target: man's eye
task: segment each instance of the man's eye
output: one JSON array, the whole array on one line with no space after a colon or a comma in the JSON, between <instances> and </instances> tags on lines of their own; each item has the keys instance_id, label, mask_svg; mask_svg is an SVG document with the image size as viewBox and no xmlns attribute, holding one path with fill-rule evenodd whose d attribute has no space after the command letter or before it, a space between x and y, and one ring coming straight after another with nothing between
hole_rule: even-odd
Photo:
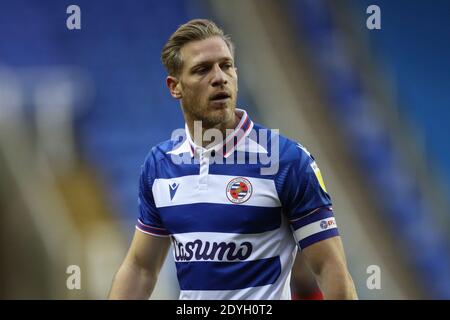
<instances>
[{"instance_id":1,"label":"man's eye","mask_svg":"<svg viewBox=\"0 0 450 320\"><path fill-rule=\"evenodd\" d=\"M207 72L207 68L198 68L200 69L196 69L194 72L198 74L203 74Z\"/></svg>"},{"instance_id":2,"label":"man's eye","mask_svg":"<svg viewBox=\"0 0 450 320\"><path fill-rule=\"evenodd\" d=\"M225 69L229 69L232 68L232 64L231 63L227 63L223 65L224 70Z\"/></svg>"}]
</instances>

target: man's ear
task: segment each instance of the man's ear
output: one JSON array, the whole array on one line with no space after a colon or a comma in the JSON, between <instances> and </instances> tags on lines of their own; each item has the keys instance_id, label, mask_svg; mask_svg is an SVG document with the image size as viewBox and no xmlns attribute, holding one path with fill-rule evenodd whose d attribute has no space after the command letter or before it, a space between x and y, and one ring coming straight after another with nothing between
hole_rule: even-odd
<instances>
[{"instance_id":1,"label":"man's ear","mask_svg":"<svg viewBox=\"0 0 450 320\"><path fill-rule=\"evenodd\" d=\"M169 89L171 96L176 99L181 99L182 97L182 96L180 88L180 81L176 78L172 76L167 76L166 81L166 83Z\"/></svg>"}]
</instances>

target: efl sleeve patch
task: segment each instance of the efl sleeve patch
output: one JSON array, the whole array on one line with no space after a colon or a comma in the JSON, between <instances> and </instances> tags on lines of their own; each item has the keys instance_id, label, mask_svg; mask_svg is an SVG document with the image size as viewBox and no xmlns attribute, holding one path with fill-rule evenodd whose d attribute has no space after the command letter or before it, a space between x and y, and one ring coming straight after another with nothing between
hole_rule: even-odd
<instances>
[{"instance_id":1,"label":"efl sleeve patch","mask_svg":"<svg viewBox=\"0 0 450 320\"><path fill-rule=\"evenodd\" d=\"M310 164L310 165L315 174L316 177L322 189L326 192L327 192L323 179L321 172L315 161Z\"/></svg>"}]
</instances>

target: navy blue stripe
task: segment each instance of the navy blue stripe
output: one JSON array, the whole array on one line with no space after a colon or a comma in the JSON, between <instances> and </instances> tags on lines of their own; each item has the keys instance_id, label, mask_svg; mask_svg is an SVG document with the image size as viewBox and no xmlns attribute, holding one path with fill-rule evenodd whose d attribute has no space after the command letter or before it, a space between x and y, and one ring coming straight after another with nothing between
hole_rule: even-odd
<instances>
[{"instance_id":1,"label":"navy blue stripe","mask_svg":"<svg viewBox=\"0 0 450 320\"><path fill-rule=\"evenodd\" d=\"M281 207L263 207L239 205L230 203L231 204L200 203L165 207L159 208L160 216L164 226L171 234L191 232L217 232L247 234L252 233L259 233L274 230L281 226Z\"/></svg>"},{"instance_id":2,"label":"navy blue stripe","mask_svg":"<svg viewBox=\"0 0 450 320\"><path fill-rule=\"evenodd\" d=\"M251 177L272 180L274 179L274 175L261 175L261 167L268 167L271 165L245 164L241 164L227 165L224 159L223 164L211 164L209 167L209 174L220 175L226 175L238 177ZM157 172L157 179L170 179L182 177L192 175L199 175L199 171L200 169L199 165L171 165L169 169L165 169ZM245 158L247 159L250 157L246 153ZM235 153L229 157L236 156L236 153Z\"/></svg>"},{"instance_id":3,"label":"navy blue stripe","mask_svg":"<svg viewBox=\"0 0 450 320\"><path fill-rule=\"evenodd\" d=\"M339 235L338 229L337 228L333 228L333 229L326 230L312 235L303 239L304 240L299 241L300 248L303 250L305 248L317 242Z\"/></svg>"},{"instance_id":4,"label":"navy blue stripe","mask_svg":"<svg viewBox=\"0 0 450 320\"><path fill-rule=\"evenodd\" d=\"M254 177L266 179L273 179L274 175L261 175L261 167L270 167L271 164L267 164L263 165L259 164L249 164L250 155L247 152L242 159L238 158L236 151L229 157L233 157L233 165L227 163L226 158L222 158L220 163L212 163L210 166L209 173L214 174L225 175ZM193 164L174 164L169 157L166 161L159 161L156 178L168 179L192 175L198 175L200 167L197 159L193 158L189 160ZM237 162L242 160L244 164ZM193 162L197 160L197 164ZM218 156L222 156L219 153Z\"/></svg>"},{"instance_id":5,"label":"navy blue stripe","mask_svg":"<svg viewBox=\"0 0 450 320\"><path fill-rule=\"evenodd\" d=\"M237 163L238 161L242 161L239 157L237 152L235 152L229 157L233 157L234 165L226 165L226 158L223 164L214 164L210 165L209 172L210 174L235 176L250 177L273 180L275 175L261 175L261 168L266 167L270 167L270 164L265 165L257 164L249 164L250 155L247 152L243 158L246 164Z\"/></svg>"},{"instance_id":6,"label":"navy blue stripe","mask_svg":"<svg viewBox=\"0 0 450 320\"><path fill-rule=\"evenodd\" d=\"M209 166L209 173L211 174L254 177L266 179L273 179L276 173L273 175L261 175L261 168L266 167L275 166L271 163L267 163L263 165L260 163L250 164L250 159L254 160L254 154L245 153L242 160L241 157L242 152L235 152L229 157L232 157L233 165L227 164L227 158L225 158L218 152L216 157L217 161ZM198 158L191 158L189 154L185 152L180 159L188 161L188 163L184 163L175 164L172 160L170 154L166 155L165 159L158 162L156 172L156 178L168 179L192 175L198 175L200 166ZM262 156L266 159L267 155L257 155ZM262 158L256 157L256 160L260 160ZM278 159L273 159L273 161L278 161ZM221 163L218 163L220 159ZM174 157L179 157L175 155Z\"/></svg>"},{"instance_id":7,"label":"navy blue stripe","mask_svg":"<svg viewBox=\"0 0 450 320\"><path fill-rule=\"evenodd\" d=\"M194 158L190 157L189 153L186 153L181 156L180 160L189 161L188 163L182 162L176 164L173 162L170 154L166 155L166 159L162 160L158 162L157 167L156 174L157 174L156 178L161 178L166 179L180 177L190 175L198 175L200 166L198 161ZM177 155L173 155L176 159ZM194 163L195 160L198 163Z\"/></svg>"},{"instance_id":8,"label":"navy blue stripe","mask_svg":"<svg viewBox=\"0 0 450 320\"><path fill-rule=\"evenodd\" d=\"M176 262L177 274L181 290L234 290L273 284L278 278L281 272L281 265L279 257L275 257L251 261L233 262L202 262L198 261L192 262Z\"/></svg>"},{"instance_id":9,"label":"navy blue stripe","mask_svg":"<svg viewBox=\"0 0 450 320\"><path fill-rule=\"evenodd\" d=\"M312 213L306 216L307 217L300 218L291 223L292 227L293 226L294 230L296 230L304 226L317 221L320 220L328 218L333 217L333 211L329 208L331 207L323 207Z\"/></svg>"}]
</instances>

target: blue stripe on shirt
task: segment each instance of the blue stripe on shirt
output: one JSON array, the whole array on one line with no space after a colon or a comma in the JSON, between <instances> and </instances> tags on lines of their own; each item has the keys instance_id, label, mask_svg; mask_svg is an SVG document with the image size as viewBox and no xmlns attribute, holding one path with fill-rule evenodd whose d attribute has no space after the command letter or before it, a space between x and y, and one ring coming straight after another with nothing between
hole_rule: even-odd
<instances>
[{"instance_id":1,"label":"blue stripe on shirt","mask_svg":"<svg viewBox=\"0 0 450 320\"><path fill-rule=\"evenodd\" d=\"M213 262L209 261L181 262L176 262L177 272L179 282L181 290L234 290L273 284L279 278L281 271L281 265L279 256L270 258L250 261L234 262Z\"/></svg>"},{"instance_id":2,"label":"blue stripe on shirt","mask_svg":"<svg viewBox=\"0 0 450 320\"><path fill-rule=\"evenodd\" d=\"M281 207L265 207L249 206L230 204L200 203L190 204L159 208L161 219L164 226L166 226L170 234L193 232L218 232L243 234L260 233L277 229L281 227Z\"/></svg>"}]
</instances>

